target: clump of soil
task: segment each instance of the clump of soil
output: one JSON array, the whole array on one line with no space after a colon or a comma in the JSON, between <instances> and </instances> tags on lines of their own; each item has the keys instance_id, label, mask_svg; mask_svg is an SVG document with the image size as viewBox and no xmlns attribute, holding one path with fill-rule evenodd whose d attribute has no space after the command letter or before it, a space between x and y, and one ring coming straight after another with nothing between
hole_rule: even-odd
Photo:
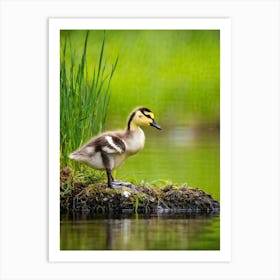
<instances>
[{"instance_id":1,"label":"clump of soil","mask_svg":"<svg viewBox=\"0 0 280 280\"><path fill-rule=\"evenodd\" d=\"M182 187L171 185L156 189L146 185L140 186L129 183L120 183L119 188L115 189L109 189L106 184L99 183L97 184L87 184L73 180L72 174L70 168L64 168L61 172L61 191L60 206L61 212L81 212L104 213L108 213L112 212L116 213L131 212L144 213L157 212L182 211L198 213L200 212L215 213L219 212L220 207L219 202L213 199L210 195L199 189L188 187Z\"/></svg>"}]
</instances>

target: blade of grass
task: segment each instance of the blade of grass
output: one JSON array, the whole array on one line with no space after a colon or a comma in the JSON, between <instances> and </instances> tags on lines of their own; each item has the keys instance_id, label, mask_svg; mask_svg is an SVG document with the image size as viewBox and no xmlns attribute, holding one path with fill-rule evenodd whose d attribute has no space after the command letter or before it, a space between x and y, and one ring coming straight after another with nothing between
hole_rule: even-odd
<instances>
[{"instance_id":1,"label":"blade of grass","mask_svg":"<svg viewBox=\"0 0 280 280\"><path fill-rule=\"evenodd\" d=\"M105 32L102 40L98 59L98 63L93 66L93 74L90 78L88 74L87 52L96 46L88 46L90 32L87 31L84 39L83 48L78 65L77 62L77 50L72 47L71 39L65 40L61 42L60 81L60 135L61 167L68 165L73 168L81 170L84 169L83 165L77 164L68 158L68 155L88 140L94 135L102 131L103 129L110 96L110 85L118 60L118 56L109 73L107 73L106 61L104 64L105 37Z\"/></svg>"}]
</instances>

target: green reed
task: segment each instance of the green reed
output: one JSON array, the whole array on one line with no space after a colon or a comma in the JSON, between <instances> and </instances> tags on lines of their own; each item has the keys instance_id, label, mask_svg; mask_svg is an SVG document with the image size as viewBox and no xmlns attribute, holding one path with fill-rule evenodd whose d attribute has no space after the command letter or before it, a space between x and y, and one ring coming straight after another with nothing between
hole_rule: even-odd
<instances>
[{"instance_id":1,"label":"green reed","mask_svg":"<svg viewBox=\"0 0 280 280\"><path fill-rule=\"evenodd\" d=\"M83 50L81 56L77 59L76 54L78 50L72 49L71 40L66 38L61 43L60 76L60 161L61 167L66 166L74 166L74 162L68 158L68 155L79 147L93 136L102 131L105 123L110 94L110 85L118 60L118 56L108 71L107 65L104 61L104 52L106 37L104 32L102 43L100 49L98 60L91 65L87 64L87 53L97 46L88 44L89 31L87 31L83 45ZM79 170L82 165L76 165ZM92 71L88 71L90 66ZM90 77L89 72L93 73Z\"/></svg>"}]
</instances>

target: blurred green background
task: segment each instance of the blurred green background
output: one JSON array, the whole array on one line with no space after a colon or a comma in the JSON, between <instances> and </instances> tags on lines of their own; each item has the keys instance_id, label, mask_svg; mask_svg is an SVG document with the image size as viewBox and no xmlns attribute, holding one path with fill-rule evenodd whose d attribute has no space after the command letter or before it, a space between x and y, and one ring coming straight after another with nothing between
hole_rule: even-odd
<instances>
[{"instance_id":1,"label":"blurred green background","mask_svg":"<svg viewBox=\"0 0 280 280\"><path fill-rule=\"evenodd\" d=\"M105 76L111 72L111 65L115 63L118 56L118 62L110 86L110 94L104 130L124 128L129 114L136 106L144 106L149 108L154 112L156 120L164 130L158 131L151 127L144 128L146 136L146 144L144 150L127 160L116 172L115 176L119 179L137 182L145 182L157 186L168 183L185 184L200 188L208 192L219 200L220 190L220 143L219 136L220 114L220 34L219 30L106 30L103 59ZM65 61L69 62L67 68L71 67L71 60L80 60L83 53L86 30L61 30L61 54L66 41L68 46L65 52ZM87 76L91 77L94 73L94 69L99 62L104 34L104 30L90 30L88 38L86 61ZM62 99L62 103L67 101Z\"/></svg>"}]
</instances>

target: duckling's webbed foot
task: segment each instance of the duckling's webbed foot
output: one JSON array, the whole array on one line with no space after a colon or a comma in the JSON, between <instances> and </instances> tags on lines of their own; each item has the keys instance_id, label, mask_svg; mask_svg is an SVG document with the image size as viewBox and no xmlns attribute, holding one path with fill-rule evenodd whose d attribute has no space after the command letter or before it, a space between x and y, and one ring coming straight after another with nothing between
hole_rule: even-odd
<instances>
[{"instance_id":1,"label":"duckling's webbed foot","mask_svg":"<svg viewBox=\"0 0 280 280\"><path fill-rule=\"evenodd\" d=\"M114 188L119 189L125 187L130 187L132 184L129 182L116 181L112 182L113 189Z\"/></svg>"},{"instance_id":2,"label":"duckling's webbed foot","mask_svg":"<svg viewBox=\"0 0 280 280\"><path fill-rule=\"evenodd\" d=\"M133 183L128 182L118 181L114 181L113 184L116 185L129 186Z\"/></svg>"},{"instance_id":3,"label":"duckling's webbed foot","mask_svg":"<svg viewBox=\"0 0 280 280\"><path fill-rule=\"evenodd\" d=\"M119 182L115 181L113 182L112 183L112 188L117 189L121 189L123 187L120 183L119 185Z\"/></svg>"}]
</instances>

